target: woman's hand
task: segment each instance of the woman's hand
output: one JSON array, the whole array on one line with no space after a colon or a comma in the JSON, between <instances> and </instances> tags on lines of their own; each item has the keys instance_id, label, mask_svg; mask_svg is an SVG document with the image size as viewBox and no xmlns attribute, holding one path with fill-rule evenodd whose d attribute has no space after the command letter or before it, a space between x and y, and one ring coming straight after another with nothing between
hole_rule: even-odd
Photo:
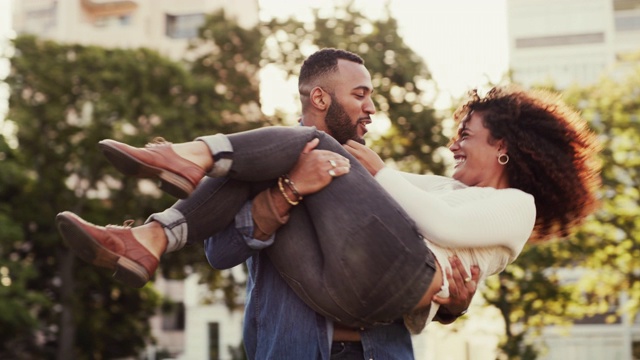
<instances>
[{"instance_id":1,"label":"woman's hand","mask_svg":"<svg viewBox=\"0 0 640 360\"><path fill-rule=\"evenodd\" d=\"M369 171L371 175L375 176L378 171L385 167L385 165L381 158L375 152L364 145L352 140L349 140L342 146L352 155Z\"/></svg>"},{"instance_id":2,"label":"woman's hand","mask_svg":"<svg viewBox=\"0 0 640 360\"><path fill-rule=\"evenodd\" d=\"M456 318L465 313L468 308L477 289L480 273L478 265L472 265L470 269L471 274L468 274L458 257L455 255L449 258L452 269L447 271L446 275L449 282L449 289L450 297L444 298L438 296L434 296L433 301L442 305L438 313L446 313L453 316L450 321L445 323L453 322Z\"/></svg>"},{"instance_id":3,"label":"woman's hand","mask_svg":"<svg viewBox=\"0 0 640 360\"><path fill-rule=\"evenodd\" d=\"M321 190L325 187L336 177L344 175L348 173L350 169L350 163L348 159L337 153L326 150L314 150L320 141L317 138L307 143L296 164L289 173L289 177L300 194L305 195L311 194Z\"/></svg>"}]
</instances>

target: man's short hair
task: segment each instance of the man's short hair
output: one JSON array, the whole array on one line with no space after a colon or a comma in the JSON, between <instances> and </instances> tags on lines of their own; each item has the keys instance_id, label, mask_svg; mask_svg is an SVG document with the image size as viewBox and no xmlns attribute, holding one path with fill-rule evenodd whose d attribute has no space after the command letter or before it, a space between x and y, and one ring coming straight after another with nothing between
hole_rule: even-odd
<instances>
[{"instance_id":1,"label":"man's short hair","mask_svg":"<svg viewBox=\"0 0 640 360\"><path fill-rule=\"evenodd\" d=\"M338 67L338 60L341 59L353 62L359 64L364 64L364 60L358 55L348 51L334 48L324 48L314 53L305 60L301 68L298 84L300 88L303 84L307 84L318 81L316 80L337 71Z\"/></svg>"}]
</instances>

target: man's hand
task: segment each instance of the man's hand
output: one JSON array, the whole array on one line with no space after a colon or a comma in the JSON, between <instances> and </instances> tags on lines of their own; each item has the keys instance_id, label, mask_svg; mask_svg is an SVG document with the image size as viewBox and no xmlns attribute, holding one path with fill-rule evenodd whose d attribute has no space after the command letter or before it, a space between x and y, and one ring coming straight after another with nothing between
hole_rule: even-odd
<instances>
[{"instance_id":1,"label":"man's hand","mask_svg":"<svg viewBox=\"0 0 640 360\"><path fill-rule=\"evenodd\" d=\"M378 154L364 145L352 140L349 140L342 146L352 155L369 171L371 175L375 176L379 170L385 167L385 165L383 161Z\"/></svg>"},{"instance_id":2,"label":"man's hand","mask_svg":"<svg viewBox=\"0 0 640 360\"><path fill-rule=\"evenodd\" d=\"M433 299L434 302L441 304L436 319L442 323L447 324L452 322L466 312L477 289L477 285L480 275L479 268L475 265L471 265L471 276L467 272L456 255L449 259L452 267L451 271L448 270L446 275L449 282L449 288L450 298L443 298L436 295Z\"/></svg>"},{"instance_id":3,"label":"man's hand","mask_svg":"<svg viewBox=\"0 0 640 360\"><path fill-rule=\"evenodd\" d=\"M318 191L328 185L334 177L341 176L349 172L350 166L349 160L339 154L324 150L314 150L319 143L319 139L314 139L305 145L297 162L289 173L289 177L300 195L307 195ZM281 189L277 185L260 193L254 198L252 206L252 214L254 222L254 231L253 238L261 240L268 240L272 234L276 232L278 228L286 223L289 218L288 213L293 205L282 195ZM283 189L289 199L296 199L295 195L288 186Z\"/></svg>"},{"instance_id":4,"label":"man's hand","mask_svg":"<svg viewBox=\"0 0 640 360\"><path fill-rule=\"evenodd\" d=\"M348 159L341 155L327 150L314 150L320 141L316 138L308 143L303 150L296 164L289 173L290 178L301 195L306 195L314 193L321 190L331 182L333 178L347 174L350 169L350 163Z\"/></svg>"}]
</instances>

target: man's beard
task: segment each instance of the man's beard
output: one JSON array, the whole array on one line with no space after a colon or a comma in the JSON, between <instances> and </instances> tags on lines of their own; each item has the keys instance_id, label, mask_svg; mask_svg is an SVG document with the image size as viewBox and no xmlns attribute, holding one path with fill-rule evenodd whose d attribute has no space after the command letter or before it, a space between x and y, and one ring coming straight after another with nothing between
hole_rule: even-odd
<instances>
[{"instance_id":1,"label":"man's beard","mask_svg":"<svg viewBox=\"0 0 640 360\"><path fill-rule=\"evenodd\" d=\"M330 94L332 101L326 114L325 121L327 128L332 136L334 138L341 144L345 143L349 140L353 140L362 144L366 144L363 138L359 137L357 131L358 123L353 124L351 119L349 117L344 108L333 94Z\"/></svg>"}]
</instances>

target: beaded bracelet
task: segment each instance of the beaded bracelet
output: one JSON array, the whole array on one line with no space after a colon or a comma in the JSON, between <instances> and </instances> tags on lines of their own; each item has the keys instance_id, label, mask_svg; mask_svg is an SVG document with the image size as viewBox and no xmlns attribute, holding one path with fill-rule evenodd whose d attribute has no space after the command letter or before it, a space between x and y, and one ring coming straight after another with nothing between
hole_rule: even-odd
<instances>
[{"instance_id":1,"label":"beaded bracelet","mask_svg":"<svg viewBox=\"0 0 640 360\"><path fill-rule=\"evenodd\" d=\"M286 193L283 182L284 176L282 176L278 178L278 186L281 193L287 202L288 203L293 206L298 205L299 203L299 199L298 201L294 201L290 199Z\"/></svg>"},{"instance_id":2,"label":"beaded bracelet","mask_svg":"<svg viewBox=\"0 0 640 360\"><path fill-rule=\"evenodd\" d=\"M289 174L286 174L282 176L283 178L283 182L289 187L292 192L296 197L298 202L302 200L303 200L303 196L301 195L300 194L295 186L294 182L292 181L288 175Z\"/></svg>"}]
</instances>

